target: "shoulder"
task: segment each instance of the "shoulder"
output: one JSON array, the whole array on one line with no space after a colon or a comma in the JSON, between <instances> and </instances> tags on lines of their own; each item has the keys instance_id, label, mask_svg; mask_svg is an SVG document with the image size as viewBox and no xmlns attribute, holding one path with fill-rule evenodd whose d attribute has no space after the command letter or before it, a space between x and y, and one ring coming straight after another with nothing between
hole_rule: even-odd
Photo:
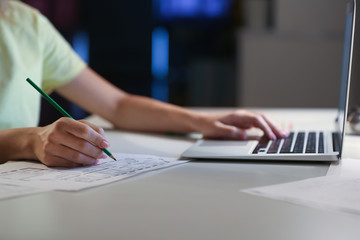
<instances>
[{"instance_id":1,"label":"shoulder","mask_svg":"<svg viewBox=\"0 0 360 240\"><path fill-rule=\"evenodd\" d=\"M14 0L12 0L8 2L8 7L5 12L3 21L4 20L13 28L17 28L20 30L27 32L37 30L39 30L40 27L46 19L38 10L20 1Z\"/></svg>"},{"instance_id":2,"label":"shoulder","mask_svg":"<svg viewBox=\"0 0 360 240\"><path fill-rule=\"evenodd\" d=\"M14 19L22 19L22 20L26 19L28 20L35 19L42 14L36 9L20 1L15 1L13 0L8 2L8 8L7 6L5 15L9 18Z\"/></svg>"},{"instance_id":3,"label":"shoulder","mask_svg":"<svg viewBox=\"0 0 360 240\"><path fill-rule=\"evenodd\" d=\"M0 23L0 28L5 31L5 36L10 38L15 39L14 41L23 43L29 46L39 46L41 49L48 44L49 41L52 41L52 36L57 34L55 27L51 24L49 20L36 9L20 1L14 0L10 0L8 6L5 11Z\"/></svg>"}]
</instances>

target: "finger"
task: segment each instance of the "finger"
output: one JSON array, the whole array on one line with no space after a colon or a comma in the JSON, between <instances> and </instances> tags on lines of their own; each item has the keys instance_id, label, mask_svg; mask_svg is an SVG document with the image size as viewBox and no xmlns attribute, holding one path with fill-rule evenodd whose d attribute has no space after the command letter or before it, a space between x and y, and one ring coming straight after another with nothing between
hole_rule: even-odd
<instances>
[{"instance_id":1,"label":"finger","mask_svg":"<svg viewBox=\"0 0 360 240\"><path fill-rule=\"evenodd\" d=\"M85 120L79 120L79 122L81 122L89 126L97 132L103 136L104 136L104 132L105 133L103 129L103 128L100 127Z\"/></svg>"},{"instance_id":2,"label":"finger","mask_svg":"<svg viewBox=\"0 0 360 240\"><path fill-rule=\"evenodd\" d=\"M87 155L68 147L63 145L55 144L48 144L50 145L45 148L45 155L46 153L45 160L46 162L51 163L52 159L51 157L54 156L74 163L78 165L83 165L87 166L89 165L93 165L97 163L97 159L92 157L87 156Z\"/></svg>"},{"instance_id":3,"label":"finger","mask_svg":"<svg viewBox=\"0 0 360 240\"><path fill-rule=\"evenodd\" d=\"M68 133L65 133L62 137L62 142L61 144L67 147L84 154L92 158L101 159L106 158L107 156L100 148L85 140L80 138L78 138Z\"/></svg>"},{"instance_id":4,"label":"finger","mask_svg":"<svg viewBox=\"0 0 360 240\"><path fill-rule=\"evenodd\" d=\"M245 130L240 129L235 127L234 129L233 127L231 134L230 139L239 140L245 140L249 137L248 136Z\"/></svg>"},{"instance_id":5,"label":"finger","mask_svg":"<svg viewBox=\"0 0 360 240\"><path fill-rule=\"evenodd\" d=\"M267 137L272 140L275 140L277 138L268 124L265 120L263 115L260 114L254 118L254 126L262 130Z\"/></svg>"},{"instance_id":6,"label":"finger","mask_svg":"<svg viewBox=\"0 0 360 240\"><path fill-rule=\"evenodd\" d=\"M83 165L75 163L76 162L69 161L60 157L56 156L50 156L45 159L41 160L42 163L49 167L58 167L73 168L83 166Z\"/></svg>"},{"instance_id":7,"label":"finger","mask_svg":"<svg viewBox=\"0 0 360 240\"><path fill-rule=\"evenodd\" d=\"M64 146L63 147L63 148L59 154L59 157L61 157L69 161L71 161L78 164L85 165L92 165L96 164L96 158L90 157L89 156L85 154L68 147Z\"/></svg>"},{"instance_id":8,"label":"finger","mask_svg":"<svg viewBox=\"0 0 360 240\"><path fill-rule=\"evenodd\" d=\"M109 147L109 143L106 141L104 137L88 125L82 122L71 119L67 118L69 119L63 120L58 122L59 127L63 129L67 132L79 138L81 138L101 148L105 148Z\"/></svg>"},{"instance_id":9,"label":"finger","mask_svg":"<svg viewBox=\"0 0 360 240\"><path fill-rule=\"evenodd\" d=\"M52 134L49 138L49 142L50 142L55 145L62 145L84 154L90 157L99 159L103 158L107 157L106 156L100 148L85 140L81 138L79 138L67 132L61 132L60 130L60 134Z\"/></svg>"},{"instance_id":10,"label":"finger","mask_svg":"<svg viewBox=\"0 0 360 240\"><path fill-rule=\"evenodd\" d=\"M236 140L244 140L247 138L247 134L246 131L243 130L234 126L224 124L220 122L219 121L216 125L216 127L215 132L208 136L208 137L215 138L224 138Z\"/></svg>"},{"instance_id":11,"label":"finger","mask_svg":"<svg viewBox=\"0 0 360 240\"><path fill-rule=\"evenodd\" d=\"M281 129L266 116L263 116L263 117L266 122L270 127L273 132L277 137L282 138L288 137L289 133L288 131L284 130Z\"/></svg>"}]
</instances>

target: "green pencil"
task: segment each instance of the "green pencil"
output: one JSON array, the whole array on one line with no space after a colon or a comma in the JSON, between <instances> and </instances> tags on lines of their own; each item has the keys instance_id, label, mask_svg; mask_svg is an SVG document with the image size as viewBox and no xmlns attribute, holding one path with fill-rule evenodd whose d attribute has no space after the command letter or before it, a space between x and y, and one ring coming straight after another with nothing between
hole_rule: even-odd
<instances>
[{"instance_id":1,"label":"green pencil","mask_svg":"<svg viewBox=\"0 0 360 240\"><path fill-rule=\"evenodd\" d=\"M61 112L63 116L68 117L74 119L69 113L68 113L57 103L48 95L31 80L32 79L27 78L26 81L38 91L44 98L60 112ZM116 161L115 157L105 148L101 148L101 150L107 154L110 157Z\"/></svg>"}]
</instances>

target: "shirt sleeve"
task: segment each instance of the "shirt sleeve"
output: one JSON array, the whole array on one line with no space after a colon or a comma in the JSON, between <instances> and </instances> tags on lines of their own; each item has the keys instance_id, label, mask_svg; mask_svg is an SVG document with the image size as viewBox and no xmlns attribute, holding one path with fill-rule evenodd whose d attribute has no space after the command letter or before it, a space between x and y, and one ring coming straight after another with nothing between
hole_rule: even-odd
<instances>
[{"instance_id":1,"label":"shirt sleeve","mask_svg":"<svg viewBox=\"0 0 360 240\"><path fill-rule=\"evenodd\" d=\"M48 93L52 92L55 88L63 85L67 83L73 79L77 76L83 71L86 66L86 64L75 52L70 45L61 35L49 21L47 18L40 14L39 17L39 39L42 44L43 61L42 78L42 88Z\"/></svg>"}]
</instances>

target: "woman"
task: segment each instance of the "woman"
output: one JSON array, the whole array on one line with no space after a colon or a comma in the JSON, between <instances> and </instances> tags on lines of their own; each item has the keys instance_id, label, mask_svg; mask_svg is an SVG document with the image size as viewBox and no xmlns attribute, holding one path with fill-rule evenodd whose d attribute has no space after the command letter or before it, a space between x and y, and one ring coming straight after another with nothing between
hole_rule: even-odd
<instances>
[{"instance_id":1,"label":"woman","mask_svg":"<svg viewBox=\"0 0 360 240\"><path fill-rule=\"evenodd\" d=\"M38 160L48 166L73 167L96 164L98 160L107 157L99 148L106 148L110 146L105 138L102 129L83 120L78 121L68 118L62 118L45 127L35 127L39 121L40 95L24 81L28 76L47 92L55 91L59 94L90 112L101 116L111 122L119 129L153 132L176 132L180 133L199 132L206 138L246 139L246 129L253 127L260 128L268 138L273 139L284 137L288 134L276 126L264 115L242 110L216 114L197 112L174 105L161 102L145 97L129 94L115 87L88 67L73 51L69 45L42 14L36 10L19 1L12 1L0 0L0 101L0 161L5 162L9 160L26 159Z\"/></svg>"}]
</instances>

